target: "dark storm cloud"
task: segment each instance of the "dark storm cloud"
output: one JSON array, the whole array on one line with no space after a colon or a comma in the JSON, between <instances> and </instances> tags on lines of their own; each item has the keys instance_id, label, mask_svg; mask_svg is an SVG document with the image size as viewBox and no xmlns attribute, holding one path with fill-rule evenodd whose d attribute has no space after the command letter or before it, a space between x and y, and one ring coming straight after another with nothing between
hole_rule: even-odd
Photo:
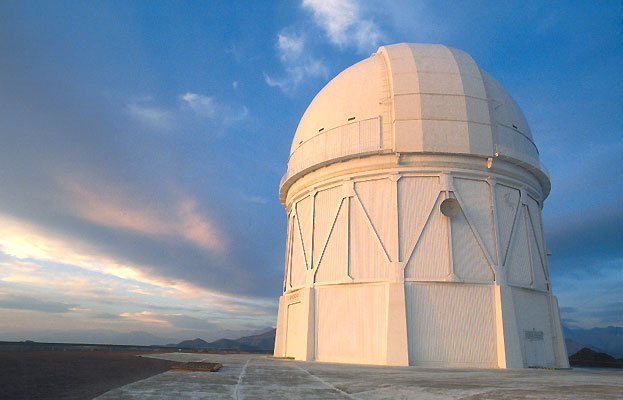
<instances>
[{"instance_id":1,"label":"dark storm cloud","mask_svg":"<svg viewBox=\"0 0 623 400\"><path fill-rule=\"evenodd\" d=\"M623 302L619 301L604 305L601 309L593 311L591 315L599 319L601 323L605 324L612 323L613 319L614 318L618 319L618 324L623 324Z\"/></svg>"},{"instance_id":2,"label":"dark storm cloud","mask_svg":"<svg viewBox=\"0 0 623 400\"><path fill-rule=\"evenodd\" d=\"M574 260L580 259L584 261L590 260L594 261L612 259L623 257L623 209L620 202L616 201L593 210L578 210L576 215L553 219L546 227L546 234L547 246L552 250L553 254L550 260L554 262ZM575 262L568 265L575 265Z\"/></svg>"},{"instance_id":3,"label":"dark storm cloud","mask_svg":"<svg viewBox=\"0 0 623 400\"><path fill-rule=\"evenodd\" d=\"M10 295L0 299L0 308L9 309L38 311L48 313L63 313L70 312L72 308L77 307L77 305L51 301L44 301L31 297L14 295Z\"/></svg>"}]
</instances>

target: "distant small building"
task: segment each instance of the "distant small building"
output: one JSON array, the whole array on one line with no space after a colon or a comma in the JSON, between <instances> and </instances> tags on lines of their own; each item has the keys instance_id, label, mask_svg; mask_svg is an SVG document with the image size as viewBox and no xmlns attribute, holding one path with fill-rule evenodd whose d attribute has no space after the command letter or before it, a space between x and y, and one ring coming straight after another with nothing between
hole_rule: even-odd
<instances>
[{"instance_id":1,"label":"distant small building","mask_svg":"<svg viewBox=\"0 0 623 400\"><path fill-rule=\"evenodd\" d=\"M556 300L551 292L541 214L543 202L550 190L550 181L522 111L507 91L464 52L441 45L403 43L380 47L375 54L343 71L320 91L304 113L294 137L286 172L278 192L287 212L288 226L283 294L280 298L275 353L301 360L394 365L455 366L512 368L519 367L569 367Z\"/></svg>"}]
</instances>

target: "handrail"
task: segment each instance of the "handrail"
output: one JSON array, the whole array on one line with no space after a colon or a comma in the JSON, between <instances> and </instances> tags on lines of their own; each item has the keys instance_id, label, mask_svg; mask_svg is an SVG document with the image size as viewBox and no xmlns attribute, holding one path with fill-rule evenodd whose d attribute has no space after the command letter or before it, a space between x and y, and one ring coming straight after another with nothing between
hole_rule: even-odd
<instances>
[{"instance_id":1,"label":"handrail","mask_svg":"<svg viewBox=\"0 0 623 400\"><path fill-rule=\"evenodd\" d=\"M280 188L286 180L298 173L315 165L325 163L330 160L339 159L352 155L381 150L382 146L381 127L380 116L349 123L320 132L302 142L289 156L287 170L280 182Z\"/></svg>"}]
</instances>

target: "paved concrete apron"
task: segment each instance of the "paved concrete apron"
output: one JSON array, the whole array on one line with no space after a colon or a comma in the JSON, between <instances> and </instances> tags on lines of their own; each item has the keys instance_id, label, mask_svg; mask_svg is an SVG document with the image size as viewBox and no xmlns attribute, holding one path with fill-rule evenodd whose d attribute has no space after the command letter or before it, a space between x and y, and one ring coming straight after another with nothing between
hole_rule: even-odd
<instances>
[{"instance_id":1,"label":"paved concrete apron","mask_svg":"<svg viewBox=\"0 0 623 400\"><path fill-rule=\"evenodd\" d=\"M99 400L151 398L170 399L359 399L623 399L623 370L582 370L562 371L540 370L481 370L439 369L412 367L387 367L299 362L288 360L279 360L256 355L218 355L171 353L148 356L178 361L202 361L223 363L221 370L215 373L179 371L169 371L116 389L99 396Z\"/></svg>"}]
</instances>

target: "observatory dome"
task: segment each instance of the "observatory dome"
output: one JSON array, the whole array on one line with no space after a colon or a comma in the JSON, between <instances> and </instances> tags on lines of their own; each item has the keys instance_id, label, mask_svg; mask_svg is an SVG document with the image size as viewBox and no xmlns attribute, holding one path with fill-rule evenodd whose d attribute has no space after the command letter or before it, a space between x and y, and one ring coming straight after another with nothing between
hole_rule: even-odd
<instances>
[{"instance_id":1,"label":"observatory dome","mask_svg":"<svg viewBox=\"0 0 623 400\"><path fill-rule=\"evenodd\" d=\"M524 114L510 94L487 72L479 68L468 53L442 45L402 43L380 47L374 55L346 69L327 84L315 97L305 112L295 133L290 152L287 172L282 181L280 196L283 203L289 188L298 177L310 171L331 163L377 153L436 153L459 154L505 160L525 168L538 179L544 196L550 193L549 173L539 160L539 154ZM358 129L360 137L355 141L350 133ZM344 139L349 141L349 146L343 146Z\"/></svg>"},{"instance_id":2,"label":"observatory dome","mask_svg":"<svg viewBox=\"0 0 623 400\"><path fill-rule=\"evenodd\" d=\"M568 367L557 302L551 291L540 209L550 190L550 181L522 111L509 93L465 52L440 45L404 43L380 47L375 54L340 73L318 93L300 119L278 194L288 216L283 293L280 299L274 355L306 360L371 364L516 368L521 367Z\"/></svg>"}]
</instances>

